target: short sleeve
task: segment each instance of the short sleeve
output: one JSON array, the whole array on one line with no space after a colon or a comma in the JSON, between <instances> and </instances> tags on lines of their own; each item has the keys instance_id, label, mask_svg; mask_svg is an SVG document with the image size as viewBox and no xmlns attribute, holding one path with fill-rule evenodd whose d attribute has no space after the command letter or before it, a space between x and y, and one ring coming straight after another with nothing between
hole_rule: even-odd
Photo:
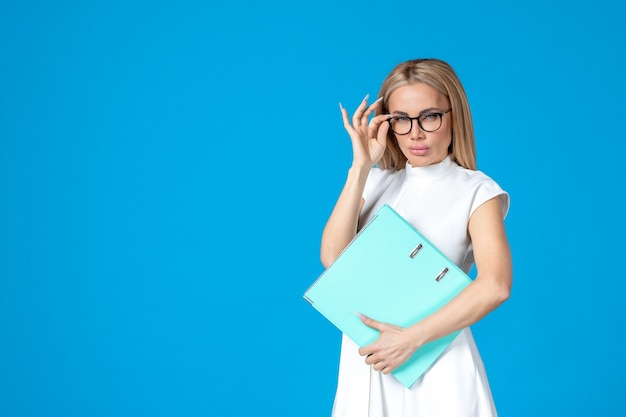
<instances>
[{"instance_id":1,"label":"short sleeve","mask_svg":"<svg viewBox=\"0 0 626 417\"><path fill-rule=\"evenodd\" d=\"M376 168L372 168L369 172L365 185L362 196L367 202L371 195L373 190L377 188L377 186L380 181L382 172Z\"/></svg>"},{"instance_id":2,"label":"short sleeve","mask_svg":"<svg viewBox=\"0 0 626 417\"><path fill-rule=\"evenodd\" d=\"M390 183L394 181L398 173L403 171L384 170L374 167L369 171L364 190L362 195L366 202L379 199L381 194L386 190Z\"/></svg>"},{"instance_id":3,"label":"short sleeve","mask_svg":"<svg viewBox=\"0 0 626 417\"><path fill-rule=\"evenodd\" d=\"M508 213L510 205L510 195L505 191L494 181L488 178L477 184L477 185L470 210L470 217L478 207L495 197L499 197L501 205L503 220Z\"/></svg>"},{"instance_id":4,"label":"short sleeve","mask_svg":"<svg viewBox=\"0 0 626 417\"><path fill-rule=\"evenodd\" d=\"M375 167L370 170L368 175L362 195L365 202L361 214L359 224L363 225L367 223L384 202L388 202L393 197L389 197L395 195L396 189L402 185L401 178L401 174L405 172L402 170L382 170Z\"/></svg>"}]
</instances>

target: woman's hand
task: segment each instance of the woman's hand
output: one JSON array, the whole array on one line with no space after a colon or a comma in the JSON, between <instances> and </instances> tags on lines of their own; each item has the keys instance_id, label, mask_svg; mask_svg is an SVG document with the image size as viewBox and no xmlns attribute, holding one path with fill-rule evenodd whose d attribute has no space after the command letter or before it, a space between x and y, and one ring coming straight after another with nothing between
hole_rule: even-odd
<instances>
[{"instance_id":1,"label":"woman's hand","mask_svg":"<svg viewBox=\"0 0 626 417\"><path fill-rule=\"evenodd\" d=\"M356 110L352 118L352 124L350 122L347 110L340 105L344 126L351 139L353 148L353 164L357 166L370 168L379 161L383 154L386 147L387 134L389 127L388 123L383 123L389 119L390 115L382 115L376 116L369 120L369 116L373 113L380 103L381 98L368 106L367 100L369 95L364 98L362 102Z\"/></svg>"},{"instance_id":2,"label":"woman's hand","mask_svg":"<svg viewBox=\"0 0 626 417\"><path fill-rule=\"evenodd\" d=\"M373 365L374 370L387 374L393 371L409 359L417 349L412 343L409 335L406 330L398 326L386 323L380 322L360 314L359 316L364 324L379 331L380 333L379 338L373 343L359 350L359 354L366 357L365 362L370 365Z\"/></svg>"}]
</instances>

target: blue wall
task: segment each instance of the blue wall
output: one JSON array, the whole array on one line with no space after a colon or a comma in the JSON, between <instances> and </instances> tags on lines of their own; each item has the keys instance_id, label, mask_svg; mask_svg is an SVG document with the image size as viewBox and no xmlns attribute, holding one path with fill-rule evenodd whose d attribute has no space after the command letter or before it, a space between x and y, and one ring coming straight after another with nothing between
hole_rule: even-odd
<instances>
[{"instance_id":1,"label":"blue wall","mask_svg":"<svg viewBox=\"0 0 626 417\"><path fill-rule=\"evenodd\" d=\"M476 121L479 168L498 181L513 197L507 226L514 255L514 290L510 302L473 327L502 416L617 415L626 413L619 382L626 369L623 332L625 275L622 269L625 226L622 206L625 96L624 10L612 2L526 2L520 5L485 1L471 2L339 3L323 0L316 3L164 1L53 2L7 1L0 8L0 416L231 416L264 415L300 417L329 415L335 386L340 334L301 298L304 291L322 270L317 256L321 230L339 192L351 159L349 138L342 129L338 101L352 110L366 93L375 95L384 76L400 61L418 57L439 57L453 64L466 87Z\"/></svg>"}]
</instances>

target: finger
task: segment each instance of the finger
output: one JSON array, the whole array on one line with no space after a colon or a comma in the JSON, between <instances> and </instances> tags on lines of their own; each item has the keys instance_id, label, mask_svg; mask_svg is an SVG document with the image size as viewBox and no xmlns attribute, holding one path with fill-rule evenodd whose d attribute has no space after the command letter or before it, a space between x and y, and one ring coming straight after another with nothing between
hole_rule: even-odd
<instances>
[{"instance_id":1,"label":"finger","mask_svg":"<svg viewBox=\"0 0 626 417\"><path fill-rule=\"evenodd\" d=\"M364 125L368 124L369 119L371 115L376 109L379 105L382 100L382 97L381 97L377 99L377 100L364 110L363 114L361 118L361 124Z\"/></svg>"},{"instance_id":2,"label":"finger","mask_svg":"<svg viewBox=\"0 0 626 417\"><path fill-rule=\"evenodd\" d=\"M389 123L387 123L391 116L392 115L380 115L375 117L369 122L368 129L368 137L372 138L375 137L384 144L389 127Z\"/></svg>"},{"instance_id":3,"label":"finger","mask_svg":"<svg viewBox=\"0 0 626 417\"><path fill-rule=\"evenodd\" d=\"M345 129L347 130L351 127L347 111L342 105L343 104L339 103L340 111L342 115L343 124Z\"/></svg>"},{"instance_id":4,"label":"finger","mask_svg":"<svg viewBox=\"0 0 626 417\"><path fill-rule=\"evenodd\" d=\"M377 125L388 124L388 120L390 120L393 116L390 114L382 114L374 117L370 120L369 124L372 125Z\"/></svg>"},{"instance_id":5,"label":"finger","mask_svg":"<svg viewBox=\"0 0 626 417\"><path fill-rule=\"evenodd\" d=\"M366 316L360 313L359 312L359 316L362 322L367 326L375 329L380 331L384 328L385 324L377 321Z\"/></svg>"},{"instance_id":6,"label":"finger","mask_svg":"<svg viewBox=\"0 0 626 417\"><path fill-rule=\"evenodd\" d=\"M378 107L383 98L382 96L375 101L368 107L364 111L362 118L369 119L369 117Z\"/></svg>"},{"instance_id":7,"label":"finger","mask_svg":"<svg viewBox=\"0 0 626 417\"><path fill-rule=\"evenodd\" d=\"M382 372L386 371L388 373L393 369L389 361L385 358L376 358L378 359L371 360L369 364L371 364L374 370Z\"/></svg>"},{"instance_id":8,"label":"finger","mask_svg":"<svg viewBox=\"0 0 626 417\"><path fill-rule=\"evenodd\" d=\"M386 366L383 362L379 362L374 364L373 365L373 369L377 371L381 371L382 372L386 367Z\"/></svg>"},{"instance_id":9,"label":"finger","mask_svg":"<svg viewBox=\"0 0 626 417\"><path fill-rule=\"evenodd\" d=\"M370 357L374 352L373 347L372 349L371 345L369 345L359 349L359 355L367 357Z\"/></svg>"},{"instance_id":10,"label":"finger","mask_svg":"<svg viewBox=\"0 0 626 417\"><path fill-rule=\"evenodd\" d=\"M375 358L371 356L365 359L366 364L371 365L373 369L382 373L387 374L391 372L396 368L391 361L383 358Z\"/></svg>"},{"instance_id":11,"label":"finger","mask_svg":"<svg viewBox=\"0 0 626 417\"><path fill-rule=\"evenodd\" d=\"M359 350L359 354L362 356L370 357L377 354L377 341L375 341L370 344L366 346L361 347Z\"/></svg>"},{"instance_id":12,"label":"finger","mask_svg":"<svg viewBox=\"0 0 626 417\"><path fill-rule=\"evenodd\" d=\"M385 118L379 127L377 133L377 139L382 145L386 145L390 124L386 122L388 121L390 116L386 118Z\"/></svg>"},{"instance_id":13,"label":"finger","mask_svg":"<svg viewBox=\"0 0 626 417\"><path fill-rule=\"evenodd\" d=\"M381 368L381 369L385 367L384 362L384 358L372 354L365 357L365 360L364 360L367 365L373 365L373 366Z\"/></svg>"},{"instance_id":14,"label":"finger","mask_svg":"<svg viewBox=\"0 0 626 417\"><path fill-rule=\"evenodd\" d=\"M362 124L364 112L366 111L367 107L367 101L369 97L369 94L367 94L362 101L355 111L352 120L354 126L361 126ZM366 119L365 124L368 123Z\"/></svg>"}]
</instances>

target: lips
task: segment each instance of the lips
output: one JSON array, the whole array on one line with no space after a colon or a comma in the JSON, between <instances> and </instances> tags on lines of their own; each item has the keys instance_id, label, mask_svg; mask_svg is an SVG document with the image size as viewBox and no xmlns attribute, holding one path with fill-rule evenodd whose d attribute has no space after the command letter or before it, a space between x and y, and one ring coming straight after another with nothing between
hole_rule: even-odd
<instances>
[{"instance_id":1,"label":"lips","mask_svg":"<svg viewBox=\"0 0 626 417\"><path fill-rule=\"evenodd\" d=\"M424 145L413 145L409 147L409 152L410 150L411 154L418 156L422 156L428 151L428 147Z\"/></svg>"}]
</instances>

